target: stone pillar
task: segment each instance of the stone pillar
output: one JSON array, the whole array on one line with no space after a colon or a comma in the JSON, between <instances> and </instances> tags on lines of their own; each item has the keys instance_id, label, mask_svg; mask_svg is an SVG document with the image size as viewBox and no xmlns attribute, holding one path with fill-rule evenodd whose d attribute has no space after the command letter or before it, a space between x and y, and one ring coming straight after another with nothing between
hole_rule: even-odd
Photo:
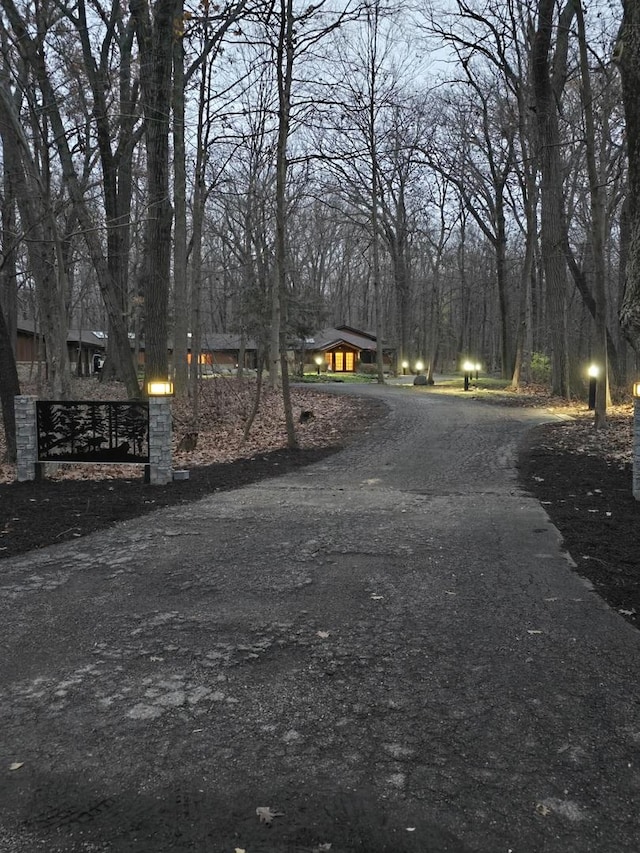
<instances>
[{"instance_id":1,"label":"stone pillar","mask_svg":"<svg viewBox=\"0 0 640 853\"><path fill-rule=\"evenodd\" d=\"M640 397L634 395L633 406L634 404L633 421L634 426L633 435L633 460L632 487L633 497L640 502Z\"/></svg>"},{"instance_id":2,"label":"stone pillar","mask_svg":"<svg viewBox=\"0 0 640 853\"><path fill-rule=\"evenodd\" d=\"M16 447L17 453L17 482L32 481L36 479L37 463L37 435L36 412L36 396L15 396Z\"/></svg>"},{"instance_id":3,"label":"stone pillar","mask_svg":"<svg viewBox=\"0 0 640 853\"><path fill-rule=\"evenodd\" d=\"M164 485L172 481L172 435L170 398L164 397L149 397L149 484Z\"/></svg>"}]
</instances>

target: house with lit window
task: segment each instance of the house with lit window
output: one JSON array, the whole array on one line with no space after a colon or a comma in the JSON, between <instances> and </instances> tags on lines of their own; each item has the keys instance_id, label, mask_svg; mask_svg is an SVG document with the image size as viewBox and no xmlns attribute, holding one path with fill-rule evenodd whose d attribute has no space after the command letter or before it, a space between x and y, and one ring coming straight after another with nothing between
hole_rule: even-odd
<instances>
[{"instance_id":1,"label":"house with lit window","mask_svg":"<svg viewBox=\"0 0 640 853\"><path fill-rule=\"evenodd\" d=\"M202 334L200 344L200 362L206 374L207 369L215 371L219 369L227 370L238 368L241 360L244 369L255 369L257 365L257 344L253 339L243 338L239 335L232 334L207 332ZM188 360L191 364L191 350L189 346Z\"/></svg>"},{"instance_id":2,"label":"house with lit window","mask_svg":"<svg viewBox=\"0 0 640 853\"><path fill-rule=\"evenodd\" d=\"M322 359L322 369L336 373L356 373L361 365L376 365L378 343L375 335L346 325L323 329L305 340L305 361L318 363L318 358ZM395 350L382 341L384 367L392 368L395 362Z\"/></svg>"}]
</instances>

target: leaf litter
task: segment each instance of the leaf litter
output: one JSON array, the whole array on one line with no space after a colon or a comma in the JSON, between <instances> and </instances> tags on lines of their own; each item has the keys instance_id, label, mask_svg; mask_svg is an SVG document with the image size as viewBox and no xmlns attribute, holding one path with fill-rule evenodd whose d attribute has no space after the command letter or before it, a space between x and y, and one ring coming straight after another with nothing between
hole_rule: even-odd
<instances>
[{"instance_id":1,"label":"leaf litter","mask_svg":"<svg viewBox=\"0 0 640 853\"><path fill-rule=\"evenodd\" d=\"M173 433L173 462L176 469L194 467L251 458L258 454L286 448L288 440L281 391L263 387L257 416L246 441L243 434L254 401L256 386L255 378L218 377L201 381L198 419L194 420L189 400L175 397L171 401ZM302 450L341 445L345 434L356 431L370 421L371 402L353 397L324 394L315 389L291 387L291 397L298 444ZM80 465L66 464L47 474L47 479L66 480L103 480L140 477L140 467L129 465ZM72 384L72 400L127 400L124 387L119 383L104 383L91 379L73 379ZM0 465L0 483L14 483L16 466L3 461ZM21 383L21 393L38 396L36 383ZM6 447L4 428L0 423L0 459L4 458ZM300 414L313 411L313 417L300 422Z\"/></svg>"}]
</instances>

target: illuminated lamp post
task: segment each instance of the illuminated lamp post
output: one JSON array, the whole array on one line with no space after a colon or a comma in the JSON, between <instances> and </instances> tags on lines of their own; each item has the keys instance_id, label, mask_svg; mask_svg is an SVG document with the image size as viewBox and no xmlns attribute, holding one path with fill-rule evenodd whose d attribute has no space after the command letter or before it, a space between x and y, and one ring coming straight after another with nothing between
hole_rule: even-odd
<instances>
[{"instance_id":1,"label":"illuminated lamp post","mask_svg":"<svg viewBox=\"0 0 640 853\"><path fill-rule=\"evenodd\" d=\"M469 361L465 361L463 365L464 377L464 391L469 391L469 385L470 377L474 369L474 364Z\"/></svg>"},{"instance_id":2,"label":"illuminated lamp post","mask_svg":"<svg viewBox=\"0 0 640 853\"><path fill-rule=\"evenodd\" d=\"M405 360L406 361L402 361L401 367L402 366L403 375L406 375L408 367L409 367L409 362Z\"/></svg>"},{"instance_id":3,"label":"illuminated lamp post","mask_svg":"<svg viewBox=\"0 0 640 853\"><path fill-rule=\"evenodd\" d=\"M319 356L316 356L314 360L316 364L317 368L317 374L319 377L320 373L320 370L323 360L322 356L318 355Z\"/></svg>"},{"instance_id":4,"label":"illuminated lamp post","mask_svg":"<svg viewBox=\"0 0 640 853\"><path fill-rule=\"evenodd\" d=\"M421 361L417 361L415 365L415 376L413 382L414 386L424 386L428 385L426 376L422 372L424 368L424 363Z\"/></svg>"},{"instance_id":5,"label":"illuminated lamp post","mask_svg":"<svg viewBox=\"0 0 640 853\"><path fill-rule=\"evenodd\" d=\"M173 382L167 380L150 380L146 384L147 395L151 397L164 397L173 396L174 392Z\"/></svg>"},{"instance_id":6,"label":"illuminated lamp post","mask_svg":"<svg viewBox=\"0 0 640 853\"><path fill-rule=\"evenodd\" d=\"M479 379L479 373L481 369L481 365L478 361L475 365L475 379L477 383Z\"/></svg>"},{"instance_id":7,"label":"illuminated lamp post","mask_svg":"<svg viewBox=\"0 0 640 853\"><path fill-rule=\"evenodd\" d=\"M633 386L633 399L634 403L633 414L633 450L632 485L633 497L640 502L640 382L635 382Z\"/></svg>"},{"instance_id":8,"label":"illuminated lamp post","mask_svg":"<svg viewBox=\"0 0 640 853\"><path fill-rule=\"evenodd\" d=\"M589 382L588 401L588 410L595 410L597 382L599 374L599 367L595 364L591 364L588 369Z\"/></svg>"}]
</instances>

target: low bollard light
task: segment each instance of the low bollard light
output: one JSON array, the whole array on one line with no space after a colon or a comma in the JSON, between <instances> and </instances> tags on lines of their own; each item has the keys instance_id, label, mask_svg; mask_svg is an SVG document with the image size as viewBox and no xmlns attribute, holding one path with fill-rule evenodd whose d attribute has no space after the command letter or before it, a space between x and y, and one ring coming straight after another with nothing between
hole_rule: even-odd
<instances>
[{"instance_id":1,"label":"low bollard light","mask_svg":"<svg viewBox=\"0 0 640 853\"><path fill-rule=\"evenodd\" d=\"M474 363L469 361L465 361L463 365L464 377L464 391L469 391L469 386L470 378L474 369Z\"/></svg>"},{"instance_id":2,"label":"low bollard light","mask_svg":"<svg viewBox=\"0 0 640 853\"><path fill-rule=\"evenodd\" d=\"M596 397L597 381L599 374L599 368L597 365L593 364L588 367L589 384L588 407L589 410L595 410Z\"/></svg>"}]
</instances>

